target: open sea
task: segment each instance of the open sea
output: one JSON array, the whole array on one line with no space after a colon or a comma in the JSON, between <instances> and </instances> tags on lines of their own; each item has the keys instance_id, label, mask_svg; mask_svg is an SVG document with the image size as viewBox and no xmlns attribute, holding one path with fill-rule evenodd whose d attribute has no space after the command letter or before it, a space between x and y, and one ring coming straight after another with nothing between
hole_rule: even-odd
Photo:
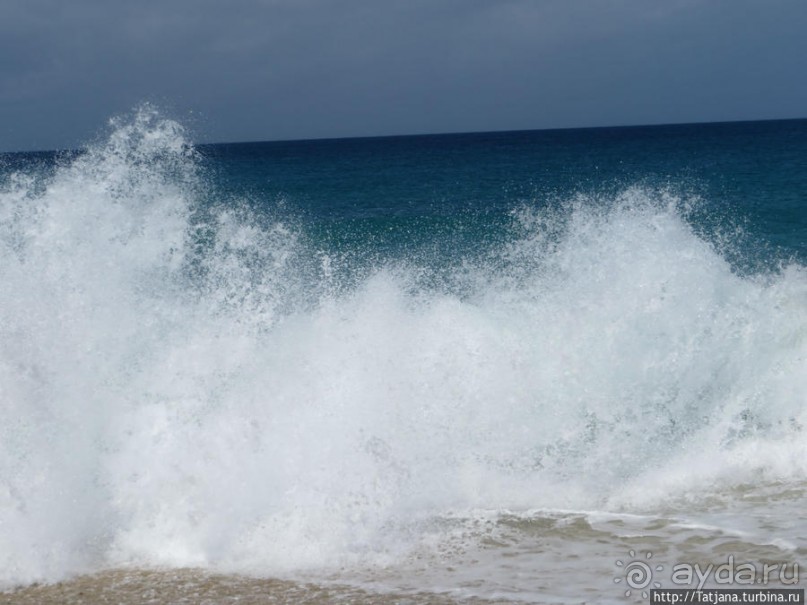
<instances>
[{"instance_id":1,"label":"open sea","mask_svg":"<svg viewBox=\"0 0 807 605\"><path fill-rule=\"evenodd\" d=\"M117 120L81 152L0 153L0 603L296 604L645 603L652 588L804 588L807 579L807 476L807 120L201 145L178 123L146 105Z\"/></svg>"}]
</instances>

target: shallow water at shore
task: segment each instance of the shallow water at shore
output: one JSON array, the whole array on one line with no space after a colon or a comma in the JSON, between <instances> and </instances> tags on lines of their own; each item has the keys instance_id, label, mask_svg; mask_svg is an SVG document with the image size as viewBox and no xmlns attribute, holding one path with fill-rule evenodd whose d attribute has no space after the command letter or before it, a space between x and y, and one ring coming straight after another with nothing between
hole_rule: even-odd
<instances>
[{"instance_id":1,"label":"shallow water at shore","mask_svg":"<svg viewBox=\"0 0 807 605\"><path fill-rule=\"evenodd\" d=\"M90 605L115 604L311 603L397 604L512 603L631 603L648 588L696 588L700 580L696 574L688 585L672 574L683 566L698 566L705 578L703 587L746 588L738 570L744 565L755 570L754 587L802 588L799 575L807 550L807 525L796 510L803 500L805 485L774 484L734 489L707 502L692 505L687 512L670 510L667 516L576 511L535 511L507 514L477 511L473 514L434 520L440 542L392 565L371 568L300 574L287 578L270 578L189 568L167 569L118 568L82 576L54 584L28 586L0 595L0 604L86 603ZM629 586L629 573L643 568L650 574L640 583L634 575ZM764 565L774 570L763 578Z\"/></svg>"}]
</instances>

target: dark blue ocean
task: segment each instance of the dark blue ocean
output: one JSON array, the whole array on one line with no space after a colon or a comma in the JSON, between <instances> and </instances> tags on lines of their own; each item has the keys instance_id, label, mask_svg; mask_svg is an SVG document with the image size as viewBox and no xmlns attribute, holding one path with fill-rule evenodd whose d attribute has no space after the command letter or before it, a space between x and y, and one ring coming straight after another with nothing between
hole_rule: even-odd
<instances>
[{"instance_id":1,"label":"dark blue ocean","mask_svg":"<svg viewBox=\"0 0 807 605\"><path fill-rule=\"evenodd\" d=\"M637 187L656 194L669 193L692 205L687 218L695 229L711 240L719 233L742 230L743 241L724 242L743 247L732 251L734 261L743 266L793 259L803 262L807 253L805 198L807 191L807 120L771 121L484 133L207 145L199 148L218 191L273 211L280 203L301 218L313 235L331 250L376 247L393 257L436 245L451 256L502 242L512 224L512 211L525 207L538 208L561 205L578 196L589 198L594 206L604 207L625 190Z\"/></svg>"},{"instance_id":2,"label":"dark blue ocean","mask_svg":"<svg viewBox=\"0 0 807 605\"><path fill-rule=\"evenodd\" d=\"M111 122L107 130L80 150L0 155L0 589L24 588L18 598L45 599L31 583L68 580L65 590L141 591L160 584L166 602L191 602L203 585L220 602L235 596L292 603L319 596L353 602L625 602L656 586L687 588L669 574L676 563L777 562L792 567L807 550L804 514L807 477L807 120L801 120L198 145L183 125L146 106Z\"/></svg>"}]
</instances>

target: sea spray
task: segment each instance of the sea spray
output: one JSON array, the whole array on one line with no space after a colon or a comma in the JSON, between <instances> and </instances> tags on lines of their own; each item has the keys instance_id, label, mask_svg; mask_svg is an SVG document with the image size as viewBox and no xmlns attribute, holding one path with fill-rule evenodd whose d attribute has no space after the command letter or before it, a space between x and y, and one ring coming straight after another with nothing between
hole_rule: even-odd
<instances>
[{"instance_id":1,"label":"sea spray","mask_svg":"<svg viewBox=\"0 0 807 605\"><path fill-rule=\"evenodd\" d=\"M147 107L116 123L110 136L52 169L8 175L0 193L0 579L6 585L53 579L110 565L185 566L265 574L389 563L440 537L440 519L533 509L650 510L677 498L691 499L742 483L806 478L802 425L807 421L807 274L797 263L770 274L738 275L719 247L697 234L684 201L672 193L637 186L610 197L582 196L552 206L533 202L515 212L504 236L476 255L391 257L354 272L312 242L301 219L277 209L262 215L219 195L180 126ZM362 276L346 285L337 283L346 274Z\"/></svg>"}]
</instances>

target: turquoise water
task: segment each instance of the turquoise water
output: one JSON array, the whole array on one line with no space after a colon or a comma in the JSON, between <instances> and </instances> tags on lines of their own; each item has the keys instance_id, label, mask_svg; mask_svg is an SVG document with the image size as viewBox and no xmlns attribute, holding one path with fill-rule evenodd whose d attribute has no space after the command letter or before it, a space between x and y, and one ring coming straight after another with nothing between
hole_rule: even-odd
<instances>
[{"instance_id":1,"label":"turquoise water","mask_svg":"<svg viewBox=\"0 0 807 605\"><path fill-rule=\"evenodd\" d=\"M650 548L667 564L697 558L794 561L807 547L801 515L807 470L807 247L807 120L792 121L194 146L182 126L146 106L112 123L108 134L78 153L2 154L0 165L0 527L0 582L5 588L113 568L194 568L220 573L359 585L367 590L439 593L518 600L617 600L614 561Z\"/></svg>"}]
</instances>

